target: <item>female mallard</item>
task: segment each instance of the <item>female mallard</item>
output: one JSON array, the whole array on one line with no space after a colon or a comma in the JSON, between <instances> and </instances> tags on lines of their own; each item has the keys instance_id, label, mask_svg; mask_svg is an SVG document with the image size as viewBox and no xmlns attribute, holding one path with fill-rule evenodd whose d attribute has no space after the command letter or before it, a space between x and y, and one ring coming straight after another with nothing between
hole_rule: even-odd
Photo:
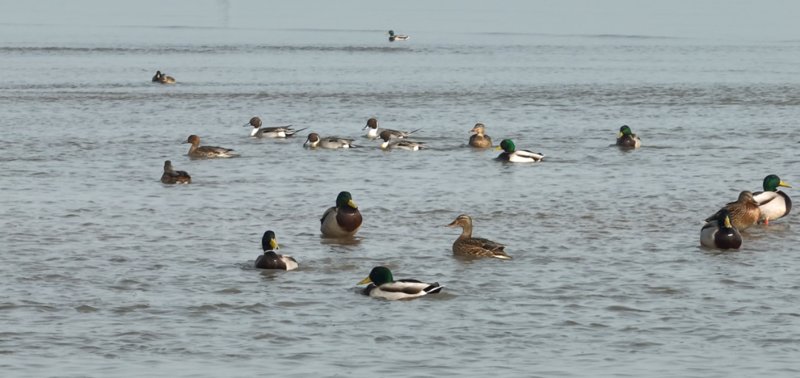
<instances>
[{"instance_id":1,"label":"female mallard","mask_svg":"<svg viewBox=\"0 0 800 378\"><path fill-rule=\"evenodd\" d=\"M400 41L404 41L409 39L410 37L407 35L395 34L393 30L389 30L388 32L389 36L389 42Z\"/></svg>"},{"instance_id":2,"label":"female mallard","mask_svg":"<svg viewBox=\"0 0 800 378\"><path fill-rule=\"evenodd\" d=\"M253 128L250 133L250 137L263 138L288 138L294 136L297 132L307 129L305 128L295 130L290 127L292 125L271 127L262 127L262 122L260 117L252 117L248 123L243 127L252 126Z\"/></svg>"},{"instance_id":3,"label":"female mallard","mask_svg":"<svg viewBox=\"0 0 800 378\"><path fill-rule=\"evenodd\" d=\"M431 284L412 279L394 280L392 273L388 268L381 266L377 266L372 269L368 277L358 283L359 285L366 284L370 284L361 292L365 295L378 298L383 298L389 300L400 300L417 298L425 295L439 293L443 287L437 282Z\"/></svg>"},{"instance_id":4,"label":"female mallard","mask_svg":"<svg viewBox=\"0 0 800 378\"><path fill-rule=\"evenodd\" d=\"M277 254L274 250L279 248L274 232L268 229L264 234L262 238L262 248L264 252L262 255L258 256L255 262L255 268L264 269L294 270L298 268L298 264L295 259L290 256Z\"/></svg>"},{"instance_id":5,"label":"female mallard","mask_svg":"<svg viewBox=\"0 0 800 378\"><path fill-rule=\"evenodd\" d=\"M351 237L358 231L362 223L362 217L355 202L353 201L350 193L346 191L341 191L337 197L336 202L336 206L327 209L321 218L321 231L323 236L336 238Z\"/></svg>"},{"instance_id":6,"label":"female mallard","mask_svg":"<svg viewBox=\"0 0 800 378\"><path fill-rule=\"evenodd\" d=\"M471 147L482 148L488 148L492 146L491 136L485 135L485 125L481 123L476 123L474 127L470 131L470 133L475 133L469 137L469 144Z\"/></svg>"},{"instance_id":7,"label":"female mallard","mask_svg":"<svg viewBox=\"0 0 800 378\"><path fill-rule=\"evenodd\" d=\"M353 139L340 138L336 137L321 137L316 133L310 133L307 138L303 145L304 147L309 148L337 149L341 148L345 149L358 147L353 144Z\"/></svg>"},{"instance_id":8,"label":"female mallard","mask_svg":"<svg viewBox=\"0 0 800 378\"><path fill-rule=\"evenodd\" d=\"M380 135L380 136L383 141L379 147L384 150L395 149L399 149L411 151L416 151L427 148L425 144L421 142L411 141L403 139L401 140L393 140L393 135L387 130L383 130Z\"/></svg>"},{"instance_id":9,"label":"female mallard","mask_svg":"<svg viewBox=\"0 0 800 378\"><path fill-rule=\"evenodd\" d=\"M517 150L514 142L510 139L504 139L496 149L504 151L496 159L501 161L514 162L539 162L546 156L541 153L537 153L527 150Z\"/></svg>"},{"instance_id":10,"label":"female mallard","mask_svg":"<svg viewBox=\"0 0 800 378\"><path fill-rule=\"evenodd\" d=\"M616 143L617 146L627 148L639 148L641 144L639 137L631 131L630 127L626 125L622 125L617 136Z\"/></svg>"},{"instance_id":11,"label":"female mallard","mask_svg":"<svg viewBox=\"0 0 800 378\"><path fill-rule=\"evenodd\" d=\"M742 238L738 230L732 226L730 218L730 213L726 208L721 209L715 222L710 222L704 225L701 230L701 237L700 241L702 246L711 248L728 249L739 249L742 243Z\"/></svg>"},{"instance_id":12,"label":"female mallard","mask_svg":"<svg viewBox=\"0 0 800 378\"><path fill-rule=\"evenodd\" d=\"M178 183L185 184L191 184L191 178L189 174L185 171L177 171L173 169L171 161L168 160L164 162L164 171L161 178L161 182L165 184L174 184Z\"/></svg>"},{"instance_id":13,"label":"female mallard","mask_svg":"<svg viewBox=\"0 0 800 378\"><path fill-rule=\"evenodd\" d=\"M378 122L376 118L369 118L367 123L363 129L368 129L366 137L370 139L377 139L382 132L388 132L391 136L391 137L400 139L408 137L411 134L415 132L421 130L419 129L408 131L403 131L390 129L378 128Z\"/></svg>"},{"instance_id":14,"label":"female mallard","mask_svg":"<svg viewBox=\"0 0 800 378\"><path fill-rule=\"evenodd\" d=\"M705 220L706 222L717 221L722 217L723 210L727 210L729 215L732 226L738 230L741 231L757 223L761 215L758 204L754 198L752 192L748 191L742 191L739 196L737 201L729 203L719 211Z\"/></svg>"},{"instance_id":15,"label":"female mallard","mask_svg":"<svg viewBox=\"0 0 800 378\"><path fill-rule=\"evenodd\" d=\"M192 158L226 158L238 156L235 152L234 154L232 149L212 146L199 146L200 140L199 136L195 135L190 135L188 138L186 143L190 143L191 145L188 155Z\"/></svg>"},{"instance_id":16,"label":"female mallard","mask_svg":"<svg viewBox=\"0 0 800 378\"><path fill-rule=\"evenodd\" d=\"M763 184L764 191L754 193L754 198L759 204L761 215L759 222L769 225L769 221L781 218L789 214L791 210L792 204L791 200L787 194L777 189L779 187L784 187L791 188L791 186L780 179L777 175L772 174L765 177Z\"/></svg>"},{"instance_id":17,"label":"female mallard","mask_svg":"<svg viewBox=\"0 0 800 378\"><path fill-rule=\"evenodd\" d=\"M157 82L163 84L173 84L177 81L172 77L167 75L162 74L160 70L158 70L152 79L152 82Z\"/></svg>"},{"instance_id":18,"label":"female mallard","mask_svg":"<svg viewBox=\"0 0 800 378\"><path fill-rule=\"evenodd\" d=\"M461 234L452 245L453 255L468 257L489 257L501 259L512 259L504 250L505 245L483 238L472 238L472 221L471 217L465 214L461 214L451 223L446 226L450 227L461 226L463 229Z\"/></svg>"}]
</instances>

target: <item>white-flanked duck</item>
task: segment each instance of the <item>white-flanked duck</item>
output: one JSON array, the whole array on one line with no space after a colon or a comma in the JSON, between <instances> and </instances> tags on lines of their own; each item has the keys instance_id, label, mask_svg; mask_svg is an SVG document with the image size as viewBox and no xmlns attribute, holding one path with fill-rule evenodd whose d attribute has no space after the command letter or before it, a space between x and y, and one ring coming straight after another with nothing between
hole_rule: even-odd
<instances>
[{"instance_id":1,"label":"white-flanked duck","mask_svg":"<svg viewBox=\"0 0 800 378\"><path fill-rule=\"evenodd\" d=\"M227 158L239 156L238 154L234 153L232 149L213 146L199 146L200 142L200 137L196 135L190 135L188 138L186 143L190 143L191 145L188 155L192 158Z\"/></svg>"},{"instance_id":2,"label":"white-flanked duck","mask_svg":"<svg viewBox=\"0 0 800 378\"><path fill-rule=\"evenodd\" d=\"M544 154L530 151L517 149L514 143L511 139L504 139L496 149L505 151L496 157L497 160L517 163L538 162L542 161L545 156Z\"/></svg>"},{"instance_id":3,"label":"white-flanked duck","mask_svg":"<svg viewBox=\"0 0 800 378\"><path fill-rule=\"evenodd\" d=\"M377 298L381 298L389 300L404 300L417 298L429 294L435 294L440 292L444 288L438 282L428 283L413 279L404 279L395 281L391 271L387 267L381 266L377 266L372 269L368 277L360 281L358 285L369 284L362 292L362 294Z\"/></svg>"},{"instance_id":4,"label":"white-flanked duck","mask_svg":"<svg viewBox=\"0 0 800 378\"><path fill-rule=\"evenodd\" d=\"M323 236L334 238L344 238L354 236L362 224L362 216L358 209L357 204L353 201L350 192L343 191L338 194L336 201L336 206L328 208L324 213L320 219L321 225L320 229Z\"/></svg>"},{"instance_id":5,"label":"white-flanked duck","mask_svg":"<svg viewBox=\"0 0 800 378\"><path fill-rule=\"evenodd\" d=\"M393 135L387 130L381 131L380 137L383 141L380 146L381 150L398 149L412 151L416 151L427 148L425 144L421 142L412 141L404 139L394 139Z\"/></svg>"},{"instance_id":6,"label":"white-flanked duck","mask_svg":"<svg viewBox=\"0 0 800 378\"><path fill-rule=\"evenodd\" d=\"M353 139L340 138L336 137L321 137L316 133L310 133L307 138L303 145L304 147L308 148L339 149L356 148L357 146L353 144Z\"/></svg>"},{"instance_id":7,"label":"white-flanked duck","mask_svg":"<svg viewBox=\"0 0 800 378\"><path fill-rule=\"evenodd\" d=\"M264 269L293 270L298 268L298 263L292 256L277 254L274 250L279 248L274 232L269 230L264 233L262 240L262 244L263 254L257 257L255 261L255 268Z\"/></svg>"},{"instance_id":8,"label":"white-flanked duck","mask_svg":"<svg viewBox=\"0 0 800 378\"><path fill-rule=\"evenodd\" d=\"M618 132L616 141L616 145L623 148L628 148L635 149L641 147L641 140L637 135L633 133L629 126L623 124Z\"/></svg>"},{"instance_id":9,"label":"white-flanked duck","mask_svg":"<svg viewBox=\"0 0 800 378\"><path fill-rule=\"evenodd\" d=\"M161 178L161 182L165 184L191 184L191 176L185 171L178 170L174 170L172 164L170 160L166 160L164 163L164 170Z\"/></svg>"},{"instance_id":10,"label":"white-flanked duck","mask_svg":"<svg viewBox=\"0 0 800 378\"><path fill-rule=\"evenodd\" d=\"M742 238L739 232L731 223L730 214L728 210L723 208L719 213L716 220L705 224L701 230L701 245L709 248L730 249L737 249L741 247L742 242Z\"/></svg>"},{"instance_id":11,"label":"white-flanked duck","mask_svg":"<svg viewBox=\"0 0 800 378\"><path fill-rule=\"evenodd\" d=\"M374 139L378 138L381 133L385 131L389 133L394 138L402 139L407 137L411 134L420 130L421 129L417 129L410 131L403 131L383 128L379 129L378 126L378 122L376 118L370 118L367 122L363 129L368 129L366 137L370 139Z\"/></svg>"},{"instance_id":12,"label":"white-flanked duck","mask_svg":"<svg viewBox=\"0 0 800 378\"><path fill-rule=\"evenodd\" d=\"M251 126L253 128L250 133L250 137L263 138L288 138L294 136L297 132L307 129L305 128L295 130L291 128L291 125L271 127L262 127L262 120L258 117L252 117L248 123L244 125L244 127Z\"/></svg>"},{"instance_id":13,"label":"white-flanked duck","mask_svg":"<svg viewBox=\"0 0 800 378\"><path fill-rule=\"evenodd\" d=\"M758 222L768 225L770 221L778 219L788 215L792 207L792 203L790 197L785 193L777 188L782 187L792 188L789 184L781 180L779 176L772 174L765 177L763 184L763 192L758 192L754 193L753 197L759 204L761 215Z\"/></svg>"},{"instance_id":14,"label":"white-flanked duck","mask_svg":"<svg viewBox=\"0 0 800 378\"><path fill-rule=\"evenodd\" d=\"M393 30L389 30L388 32L389 36L389 42L399 41L403 41L408 40L411 36L399 34L395 34Z\"/></svg>"}]
</instances>

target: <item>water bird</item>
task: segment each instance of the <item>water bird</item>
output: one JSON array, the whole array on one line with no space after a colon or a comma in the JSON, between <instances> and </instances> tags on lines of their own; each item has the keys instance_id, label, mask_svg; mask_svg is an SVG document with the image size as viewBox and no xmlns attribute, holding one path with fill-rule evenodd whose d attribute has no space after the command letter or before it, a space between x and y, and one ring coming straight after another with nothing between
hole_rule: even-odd
<instances>
[{"instance_id":1,"label":"water bird","mask_svg":"<svg viewBox=\"0 0 800 378\"><path fill-rule=\"evenodd\" d=\"M723 208L720 211L716 221L707 223L702 228L700 241L702 246L711 248L728 249L737 249L741 247L742 243L742 238L738 230L732 226L729 210Z\"/></svg>"},{"instance_id":2,"label":"water bird","mask_svg":"<svg viewBox=\"0 0 800 378\"><path fill-rule=\"evenodd\" d=\"M359 282L358 285L369 284L362 292L362 294L377 298L381 298L389 300L404 300L417 298L429 294L435 294L440 292L444 288L438 282L428 283L413 279L404 279L395 281L389 268L382 266L377 266L370 271L369 276Z\"/></svg>"},{"instance_id":3,"label":"water bird","mask_svg":"<svg viewBox=\"0 0 800 378\"><path fill-rule=\"evenodd\" d=\"M177 81L171 76L169 76L164 74L159 70L158 70L152 79L152 82L157 82L163 84L173 84Z\"/></svg>"},{"instance_id":4,"label":"water bird","mask_svg":"<svg viewBox=\"0 0 800 378\"><path fill-rule=\"evenodd\" d=\"M504 250L504 245L487 239L472 237L473 222L471 217L465 214L460 214L454 221L447 225L447 227L462 227L462 233L453 244L452 249L454 255L473 258L486 257L502 259L512 259Z\"/></svg>"},{"instance_id":5,"label":"water bird","mask_svg":"<svg viewBox=\"0 0 800 378\"><path fill-rule=\"evenodd\" d=\"M485 134L485 125L482 123L476 123L474 127L470 131L473 135L470 136L469 141L469 146L477 148L488 148L492 146L492 142L491 137Z\"/></svg>"},{"instance_id":6,"label":"water bird","mask_svg":"<svg viewBox=\"0 0 800 378\"><path fill-rule=\"evenodd\" d=\"M303 145L304 147L309 148L338 149L356 148L357 146L353 144L353 139L340 138L336 137L321 137L316 133L310 133L307 138Z\"/></svg>"},{"instance_id":7,"label":"water bird","mask_svg":"<svg viewBox=\"0 0 800 378\"><path fill-rule=\"evenodd\" d=\"M379 137L380 133L385 131L391 134L392 137L400 139L408 137L411 134L420 130L421 129L417 129L410 131L403 131L390 129L378 128L378 122L376 118L370 118L367 122L363 129L368 129L366 136L370 139L375 139Z\"/></svg>"},{"instance_id":8,"label":"water bird","mask_svg":"<svg viewBox=\"0 0 800 378\"><path fill-rule=\"evenodd\" d=\"M783 187L792 188L789 184L781 180L779 176L771 174L764 178L763 185L763 192L757 192L753 194L754 199L759 203L759 207L761 214L758 222L768 225L770 221L778 219L788 215L792 207L792 203L790 197L782 191L778 190L778 187Z\"/></svg>"},{"instance_id":9,"label":"water bird","mask_svg":"<svg viewBox=\"0 0 800 378\"><path fill-rule=\"evenodd\" d=\"M320 219L321 225L320 229L323 236L336 238L353 237L362 224L362 216L356 203L354 202L350 193L346 191L343 191L338 194L336 201L336 206L328 208L324 213Z\"/></svg>"},{"instance_id":10,"label":"water bird","mask_svg":"<svg viewBox=\"0 0 800 378\"><path fill-rule=\"evenodd\" d=\"M164 170L161 178L161 182L165 184L174 184L178 183L183 184L191 184L191 177L186 171L174 170L172 164L170 160L166 160L164 163Z\"/></svg>"},{"instance_id":11,"label":"water bird","mask_svg":"<svg viewBox=\"0 0 800 378\"><path fill-rule=\"evenodd\" d=\"M190 135L185 143L190 143L191 145L188 154L191 158L228 158L238 156L238 154L234 153L232 149L213 146L199 146L200 141L200 137L196 135Z\"/></svg>"},{"instance_id":12,"label":"water bird","mask_svg":"<svg viewBox=\"0 0 800 378\"><path fill-rule=\"evenodd\" d=\"M257 257L255 261L255 268L263 269L294 270L298 268L298 263L292 256L277 254L274 250L279 248L275 234L272 230L267 230L262 237L262 244L263 254Z\"/></svg>"},{"instance_id":13,"label":"water bird","mask_svg":"<svg viewBox=\"0 0 800 378\"><path fill-rule=\"evenodd\" d=\"M631 130L629 126L623 124L620 129L617 135L616 144L617 146L625 148L639 148L641 144L640 138L635 134Z\"/></svg>"},{"instance_id":14,"label":"water bird","mask_svg":"<svg viewBox=\"0 0 800 378\"><path fill-rule=\"evenodd\" d=\"M717 221L721 218L724 210L728 212L732 226L738 230L742 231L757 223L761 215L758 203L754 198L752 192L748 191L741 191L737 201L728 203L721 209L713 215L705 219L706 222Z\"/></svg>"},{"instance_id":15,"label":"water bird","mask_svg":"<svg viewBox=\"0 0 800 378\"><path fill-rule=\"evenodd\" d=\"M409 35L395 34L393 30L389 30L388 32L389 36L389 42L400 41L404 41L409 39L411 37L407 36Z\"/></svg>"},{"instance_id":16,"label":"water bird","mask_svg":"<svg viewBox=\"0 0 800 378\"><path fill-rule=\"evenodd\" d=\"M250 137L263 138L288 138L294 136L297 132L307 129L305 128L295 130L291 128L291 125L271 127L262 127L262 120L257 116L250 119L249 123L245 124L244 127L251 126L253 127L250 133Z\"/></svg>"},{"instance_id":17,"label":"water bird","mask_svg":"<svg viewBox=\"0 0 800 378\"><path fill-rule=\"evenodd\" d=\"M379 147L384 150L393 149L399 149L412 151L416 151L427 148L425 144L421 142L411 141L404 139L393 139L393 135L387 130L381 131L380 137L383 141Z\"/></svg>"},{"instance_id":18,"label":"water bird","mask_svg":"<svg viewBox=\"0 0 800 378\"><path fill-rule=\"evenodd\" d=\"M511 162L541 162L545 156L544 154L534 152L527 150L521 150L517 149L514 143L511 139L504 139L496 149L497 150L503 150L504 152L497 156L496 160Z\"/></svg>"}]
</instances>

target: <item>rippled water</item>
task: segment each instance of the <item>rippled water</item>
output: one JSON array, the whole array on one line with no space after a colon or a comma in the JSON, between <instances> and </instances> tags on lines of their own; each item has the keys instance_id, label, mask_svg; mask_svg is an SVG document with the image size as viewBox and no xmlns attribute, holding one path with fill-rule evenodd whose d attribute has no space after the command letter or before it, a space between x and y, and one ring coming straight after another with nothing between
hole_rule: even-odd
<instances>
[{"instance_id":1,"label":"rippled water","mask_svg":"<svg viewBox=\"0 0 800 378\"><path fill-rule=\"evenodd\" d=\"M378 30L327 31L178 28L64 28L48 34L33 26L3 25L0 32L15 36L0 47L0 126L0 237L4 250L0 273L0 367L7 376L250 376L267 372L287 376L599 376L797 376L800 329L797 216L747 230L741 251L722 253L699 248L700 221L744 190L758 190L764 176L773 172L797 186L800 103L799 42L746 42L664 38L448 32L415 34L409 43L389 45ZM289 141L251 140L242 124L257 114L268 124L290 124L323 134L356 137L369 116L394 129L422 128L417 137L432 147L417 153L380 151L374 141L356 138L364 148L347 151L308 151L300 147L305 136ZM409 302L387 302L358 295L356 284L375 265L389 265L396 277L438 281L447 287L441 294ZM343 244L320 239L318 218L341 190L351 191L366 220L355 243ZM505 243L514 260L466 262L452 258L450 247L460 231L443 227L462 212L475 219L475 234ZM498 152L465 148L469 128L482 121L493 139L513 138L518 146L546 153L546 161L536 165L504 165L491 160ZM265 229L275 230L282 249L301 263L297 272L270 272L251 269ZM184 141L189 134L199 134L205 144L234 148L243 156L230 160L189 161ZM193 175L193 185L168 187L158 182L165 159ZM621 124L629 124L643 139L642 149L628 153L611 146ZM157 68L177 78L176 86L152 85L150 79Z\"/></svg>"}]
</instances>

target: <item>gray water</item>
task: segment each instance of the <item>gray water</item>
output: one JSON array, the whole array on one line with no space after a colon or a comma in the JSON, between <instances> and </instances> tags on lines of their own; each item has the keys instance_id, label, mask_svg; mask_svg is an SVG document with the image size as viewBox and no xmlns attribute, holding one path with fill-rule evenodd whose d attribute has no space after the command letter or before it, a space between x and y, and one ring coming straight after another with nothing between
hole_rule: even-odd
<instances>
[{"instance_id":1,"label":"gray water","mask_svg":"<svg viewBox=\"0 0 800 378\"><path fill-rule=\"evenodd\" d=\"M352 25L329 30L254 25L235 27L236 19L203 12L209 27L167 21L119 23L38 23L31 18L0 24L0 210L2 257L0 268L0 368L5 376L343 376L488 376L581 377L585 376L792 377L800 375L800 306L795 213L770 225L747 229L742 250L724 253L699 247L701 221L743 190L757 190L770 172L799 186L797 147L800 140L800 42L795 36L749 40L639 34L627 35L521 32L476 27L476 32L441 26L409 30L411 41L388 44L384 29ZM407 302L389 302L361 296L356 285L376 265L388 265L397 277L439 282L446 287L441 294ZM513 261L464 261L453 258L450 247L460 230L443 227L462 212L475 218L475 235L505 243ZM343 189L351 192L365 219L355 243L340 243L319 238L319 217ZM492 160L497 153L466 148L469 128L482 121L493 139L513 138L519 147L546 153L546 161L533 165L505 165ZM385 128L423 129L416 134L432 148L421 152L379 151L376 142L361 138L366 120L374 115ZM252 269L266 229L275 230L283 253L295 256L301 269L287 273ZM310 128L291 141L254 140L242 125L257 114L269 125L284 124ZM364 148L345 151L308 151L300 147L308 131L355 138ZM187 135L199 134L205 144L234 148L242 157L222 160L189 160ZM159 182L164 159L193 175L193 185L170 187ZM611 145L621 124L629 124L643 139L642 149L622 152ZM166 87L149 82L156 68L176 77L178 84ZM464 12L478 18L481 9Z\"/></svg>"}]
</instances>

